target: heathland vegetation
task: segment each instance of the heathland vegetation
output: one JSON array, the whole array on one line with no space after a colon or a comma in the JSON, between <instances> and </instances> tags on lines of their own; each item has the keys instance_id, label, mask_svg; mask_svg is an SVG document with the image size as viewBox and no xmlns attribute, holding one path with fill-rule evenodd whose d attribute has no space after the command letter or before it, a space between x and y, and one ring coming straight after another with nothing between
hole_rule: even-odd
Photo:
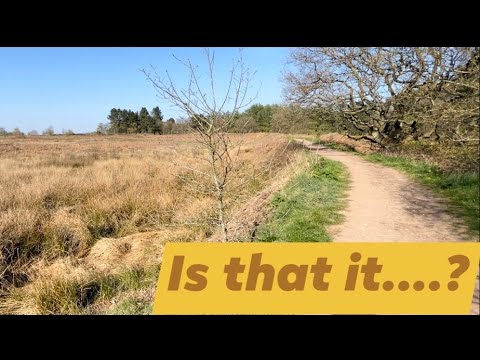
<instances>
[{"instance_id":1,"label":"heathland vegetation","mask_svg":"<svg viewBox=\"0 0 480 360\"><path fill-rule=\"evenodd\" d=\"M105 311L117 311L112 304L124 301L125 294L116 299L115 295L128 291L128 296L139 303L150 305L153 293L145 295L142 280L151 285L145 277L152 274L152 268L158 269L163 241L206 241L216 230L216 214L215 199L208 190L210 183L198 171L208 171L208 164L198 164L205 150L198 148L194 135L152 136L116 135L110 136L7 138L0 140L0 276L0 312L81 313ZM233 206L247 200L266 185L285 166L293 159L292 147L285 135L251 134L243 137L234 176L228 186L225 201Z\"/></svg>"}]
</instances>

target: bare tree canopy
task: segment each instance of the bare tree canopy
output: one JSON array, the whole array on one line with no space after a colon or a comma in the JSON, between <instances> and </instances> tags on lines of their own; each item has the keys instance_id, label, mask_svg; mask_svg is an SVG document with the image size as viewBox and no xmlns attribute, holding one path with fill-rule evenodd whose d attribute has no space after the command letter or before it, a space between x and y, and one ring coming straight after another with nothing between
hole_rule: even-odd
<instances>
[{"instance_id":1,"label":"bare tree canopy","mask_svg":"<svg viewBox=\"0 0 480 360\"><path fill-rule=\"evenodd\" d=\"M344 127L350 137L367 139L384 146L401 141L410 136L414 138L446 139L463 142L478 140L479 100L479 48L454 48L450 47L422 48L402 47L404 48L299 48L292 52L290 61L295 69L285 74L287 100L305 106L322 106L341 113L345 124Z\"/></svg>"},{"instance_id":2,"label":"bare tree canopy","mask_svg":"<svg viewBox=\"0 0 480 360\"><path fill-rule=\"evenodd\" d=\"M157 92L159 96L183 112L190 122L191 129L198 137L199 142L208 153L207 160L210 166L210 172L202 174L211 179L218 207L218 225L222 228L223 241L228 241L225 196L239 147L232 143L228 133L235 124L238 113L252 103L255 97L249 97L253 74L245 66L242 56L235 60L227 77L227 89L222 93L217 89L215 67L215 53L205 48L205 55L207 62L206 81L202 81L198 65L194 65L189 59L185 61L175 58L184 66L188 76L188 83L183 87L176 84L167 70L164 77L160 76L152 66L151 71L142 70Z\"/></svg>"}]
</instances>

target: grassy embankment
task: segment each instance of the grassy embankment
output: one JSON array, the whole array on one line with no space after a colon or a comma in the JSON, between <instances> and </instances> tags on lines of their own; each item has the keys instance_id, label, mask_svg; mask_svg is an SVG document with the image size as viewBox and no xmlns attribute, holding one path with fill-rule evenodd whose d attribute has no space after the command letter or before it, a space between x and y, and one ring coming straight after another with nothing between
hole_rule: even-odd
<instances>
[{"instance_id":1,"label":"grassy embankment","mask_svg":"<svg viewBox=\"0 0 480 360\"><path fill-rule=\"evenodd\" d=\"M344 196L348 185L348 178L346 170L341 163L310 154L305 154L305 158L308 163L306 170L295 176L281 192L276 195L272 203L273 209L271 217L267 223L259 227L254 241L269 242L326 242L331 240L326 230L327 226L341 222L343 217L339 212L346 204Z\"/></svg>"}]
</instances>

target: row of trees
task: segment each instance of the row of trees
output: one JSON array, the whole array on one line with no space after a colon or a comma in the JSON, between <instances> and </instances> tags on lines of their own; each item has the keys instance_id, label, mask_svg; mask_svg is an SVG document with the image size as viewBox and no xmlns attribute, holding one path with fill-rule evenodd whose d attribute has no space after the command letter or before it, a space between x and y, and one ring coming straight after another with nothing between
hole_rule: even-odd
<instances>
[{"instance_id":1,"label":"row of trees","mask_svg":"<svg viewBox=\"0 0 480 360\"><path fill-rule=\"evenodd\" d=\"M303 110L295 106L270 105L254 104L248 110L234 115L231 132L287 132L291 131L302 132L312 132L316 130L316 112L308 110ZM97 134L132 134L139 133L162 134L179 134L188 132L191 128L192 118L183 118L176 122L172 117L163 122L163 116L159 108L155 107L150 113L143 107L139 112L123 109L112 109L107 118L109 122L99 124L96 130ZM32 136L41 135L55 135L54 127L49 127L41 132L33 130L26 134L17 127L12 132L8 132L0 126L0 135ZM72 130L63 129L61 133L67 135L75 134ZM203 115L196 115L198 119L206 117Z\"/></svg>"},{"instance_id":2,"label":"row of trees","mask_svg":"<svg viewBox=\"0 0 480 360\"><path fill-rule=\"evenodd\" d=\"M320 113L317 108L314 112L310 109L306 110L294 105L280 105L276 104L270 105L255 104L244 111L227 115L232 117L231 127L229 131L238 133L249 132L309 132L320 131ZM199 122L206 120L206 115L198 114L185 118L181 118L177 121L170 117L165 123L160 109L156 107L149 113L145 107L138 112L113 108L108 116L109 123L100 123L97 128L97 134L129 134L140 133L163 134L179 134L189 132L193 126L197 126Z\"/></svg>"},{"instance_id":3,"label":"row of trees","mask_svg":"<svg viewBox=\"0 0 480 360\"><path fill-rule=\"evenodd\" d=\"M233 118L231 132L241 133L246 132L278 132L309 133L342 130L336 126L335 118L339 116L321 110L317 107L305 109L293 104L287 105L280 105L276 104L270 105L255 104L243 112L237 113ZM177 121L171 117L165 122L160 110L157 106L149 114L144 107L140 112L134 112L130 110L112 109L108 117L109 123L100 123L97 128L96 133L105 135L109 134L138 133L165 134L180 134L190 132L192 125L192 118L182 118ZM0 127L0 136L8 135L21 136L53 135L57 132L51 126L41 132L34 130L27 133L22 132L17 126L11 133ZM63 129L60 134L73 135L73 130ZM198 119L206 117L203 115L197 115Z\"/></svg>"},{"instance_id":4,"label":"row of trees","mask_svg":"<svg viewBox=\"0 0 480 360\"><path fill-rule=\"evenodd\" d=\"M140 111L136 112L128 109L120 109L112 108L107 118L110 123L102 123L98 125L97 133L104 134L132 134L141 133L156 134L171 133L175 121L172 117L164 123L162 113L158 106L150 112L143 106Z\"/></svg>"},{"instance_id":5,"label":"row of trees","mask_svg":"<svg viewBox=\"0 0 480 360\"><path fill-rule=\"evenodd\" d=\"M339 114L324 107L318 106L305 108L293 103L285 105L266 105L256 104L237 116L235 124L232 130L234 132L268 132L291 133L316 133L338 131L342 129L338 126L338 121Z\"/></svg>"},{"instance_id":6,"label":"row of trees","mask_svg":"<svg viewBox=\"0 0 480 360\"><path fill-rule=\"evenodd\" d=\"M17 127L12 130L14 131L9 132L4 129L6 128L0 127L0 136L9 136L7 135L16 136L26 136L24 135L32 136L36 136L40 135L40 133L36 130L32 130L30 131L26 134L20 130L21 129ZM53 127L51 126L43 130L41 134L46 136L51 136L55 135L55 131ZM63 129L61 134L68 135L74 135L74 131L67 129Z\"/></svg>"},{"instance_id":7,"label":"row of trees","mask_svg":"<svg viewBox=\"0 0 480 360\"><path fill-rule=\"evenodd\" d=\"M331 111L320 106L305 108L295 104L282 105L276 104L270 105L254 104L245 111L234 114L230 125L229 132L238 133L269 132L292 133L318 133L340 131L342 130L339 120L340 114ZM203 114L196 114L187 118L182 118L175 122L171 118L171 124L164 123L164 129L168 124L168 130L164 133L173 134L177 134L186 133L198 126L200 122L208 121L207 116Z\"/></svg>"}]
</instances>

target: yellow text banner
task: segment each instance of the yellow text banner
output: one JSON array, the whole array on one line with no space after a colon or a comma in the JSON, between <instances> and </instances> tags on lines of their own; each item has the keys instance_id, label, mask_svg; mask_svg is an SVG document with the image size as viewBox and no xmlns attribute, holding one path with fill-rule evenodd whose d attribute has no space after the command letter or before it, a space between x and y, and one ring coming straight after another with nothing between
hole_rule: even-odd
<instances>
[{"instance_id":1,"label":"yellow text banner","mask_svg":"<svg viewBox=\"0 0 480 360\"><path fill-rule=\"evenodd\" d=\"M480 243L166 243L153 309L153 314L469 314L476 275L479 268Z\"/></svg>"}]
</instances>

